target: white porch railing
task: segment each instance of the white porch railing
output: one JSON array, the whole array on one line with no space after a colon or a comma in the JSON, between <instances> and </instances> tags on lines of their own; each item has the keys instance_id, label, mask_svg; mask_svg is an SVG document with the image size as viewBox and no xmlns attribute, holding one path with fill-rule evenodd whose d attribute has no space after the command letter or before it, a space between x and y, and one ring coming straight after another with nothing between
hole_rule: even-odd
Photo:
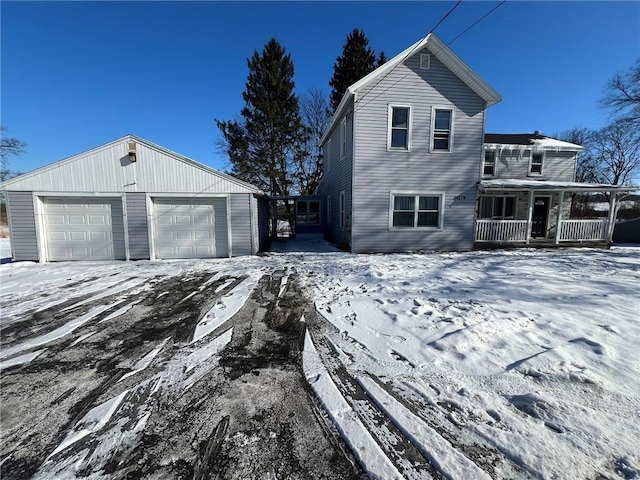
<instances>
[{"instance_id":1,"label":"white porch railing","mask_svg":"<svg viewBox=\"0 0 640 480\"><path fill-rule=\"evenodd\" d=\"M561 220L559 241L607 240L608 224L608 219L590 219L588 220Z\"/></svg>"},{"instance_id":2,"label":"white porch railing","mask_svg":"<svg viewBox=\"0 0 640 480\"><path fill-rule=\"evenodd\" d=\"M526 242L528 229L526 220L484 220L480 219L476 221L476 242Z\"/></svg>"}]
</instances>

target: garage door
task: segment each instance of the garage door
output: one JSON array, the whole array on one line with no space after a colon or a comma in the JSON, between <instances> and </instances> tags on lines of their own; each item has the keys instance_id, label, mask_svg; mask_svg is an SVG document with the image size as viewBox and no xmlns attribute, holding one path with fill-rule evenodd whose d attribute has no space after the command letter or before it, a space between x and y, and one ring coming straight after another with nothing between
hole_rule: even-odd
<instances>
[{"instance_id":1,"label":"garage door","mask_svg":"<svg viewBox=\"0 0 640 480\"><path fill-rule=\"evenodd\" d=\"M170 199L154 198L154 234L156 258L166 259L179 258L207 258L227 255L227 248L216 248L226 246L227 231L226 224L226 199L222 198L192 199Z\"/></svg>"},{"instance_id":2,"label":"garage door","mask_svg":"<svg viewBox=\"0 0 640 480\"><path fill-rule=\"evenodd\" d=\"M125 258L124 234L122 207L121 199L79 198L44 198L45 239L47 246L48 260L53 261L76 260L109 260Z\"/></svg>"}]
</instances>

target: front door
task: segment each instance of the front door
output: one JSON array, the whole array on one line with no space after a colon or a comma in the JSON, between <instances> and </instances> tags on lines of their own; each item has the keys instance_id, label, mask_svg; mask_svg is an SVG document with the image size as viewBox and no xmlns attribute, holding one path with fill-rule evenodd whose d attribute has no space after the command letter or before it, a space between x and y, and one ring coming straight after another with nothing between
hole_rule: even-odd
<instances>
[{"instance_id":1,"label":"front door","mask_svg":"<svg viewBox=\"0 0 640 480\"><path fill-rule=\"evenodd\" d=\"M547 224L549 205L549 197L535 197L534 200L531 237L536 238L544 238L546 235Z\"/></svg>"}]
</instances>

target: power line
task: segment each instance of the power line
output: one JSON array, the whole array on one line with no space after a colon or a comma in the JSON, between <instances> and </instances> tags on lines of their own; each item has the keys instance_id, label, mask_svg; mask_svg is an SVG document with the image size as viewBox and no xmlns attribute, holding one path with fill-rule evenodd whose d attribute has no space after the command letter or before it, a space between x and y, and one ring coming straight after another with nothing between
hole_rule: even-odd
<instances>
[{"instance_id":1,"label":"power line","mask_svg":"<svg viewBox=\"0 0 640 480\"><path fill-rule=\"evenodd\" d=\"M358 103L357 109L363 108L376 99L413 72L409 72L393 83L365 104L361 104L362 99L390 73L391 69L375 84L369 92L365 93ZM434 55L438 53L443 49L465 34L472 28L486 18L498 8L504 4L508 0L502 0L502 1L470 26L452 40L446 44L441 49L434 53ZM461 2L459 2L443 18L429 34L422 38L418 44L422 42L428 35L434 31L437 27L457 6ZM399 64L403 63L415 50L415 47L405 56ZM356 107L354 104L354 111Z\"/></svg>"},{"instance_id":2,"label":"power line","mask_svg":"<svg viewBox=\"0 0 640 480\"><path fill-rule=\"evenodd\" d=\"M412 55L419 44L438 28L439 25L459 6L462 2L462 0L458 0L458 1L436 24L420 41L416 43L416 47L410 50L402 59L400 63L403 63L408 57ZM369 91L370 91L382 81L393 69L383 75ZM367 91L362 97L360 101L369 93Z\"/></svg>"}]
</instances>

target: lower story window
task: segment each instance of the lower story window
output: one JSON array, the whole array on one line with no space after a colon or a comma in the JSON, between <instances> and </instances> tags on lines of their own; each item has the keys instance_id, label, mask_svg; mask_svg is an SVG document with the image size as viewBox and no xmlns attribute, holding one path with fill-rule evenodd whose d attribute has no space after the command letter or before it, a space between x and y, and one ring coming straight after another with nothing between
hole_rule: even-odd
<instances>
[{"instance_id":1,"label":"lower story window","mask_svg":"<svg viewBox=\"0 0 640 480\"><path fill-rule=\"evenodd\" d=\"M320 201L297 201L297 224L302 225L320 225Z\"/></svg>"},{"instance_id":2,"label":"lower story window","mask_svg":"<svg viewBox=\"0 0 640 480\"><path fill-rule=\"evenodd\" d=\"M480 197L479 216L480 219L494 219L498 220L505 219L515 219L516 212L517 200L515 196L486 196Z\"/></svg>"},{"instance_id":3,"label":"lower story window","mask_svg":"<svg viewBox=\"0 0 640 480\"><path fill-rule=\"evenodd\" d=\"M392 194L392 211L391 226L395 228L441 228L441 221L442 195L398 194Z\"/></svg>"}]
</instances>

